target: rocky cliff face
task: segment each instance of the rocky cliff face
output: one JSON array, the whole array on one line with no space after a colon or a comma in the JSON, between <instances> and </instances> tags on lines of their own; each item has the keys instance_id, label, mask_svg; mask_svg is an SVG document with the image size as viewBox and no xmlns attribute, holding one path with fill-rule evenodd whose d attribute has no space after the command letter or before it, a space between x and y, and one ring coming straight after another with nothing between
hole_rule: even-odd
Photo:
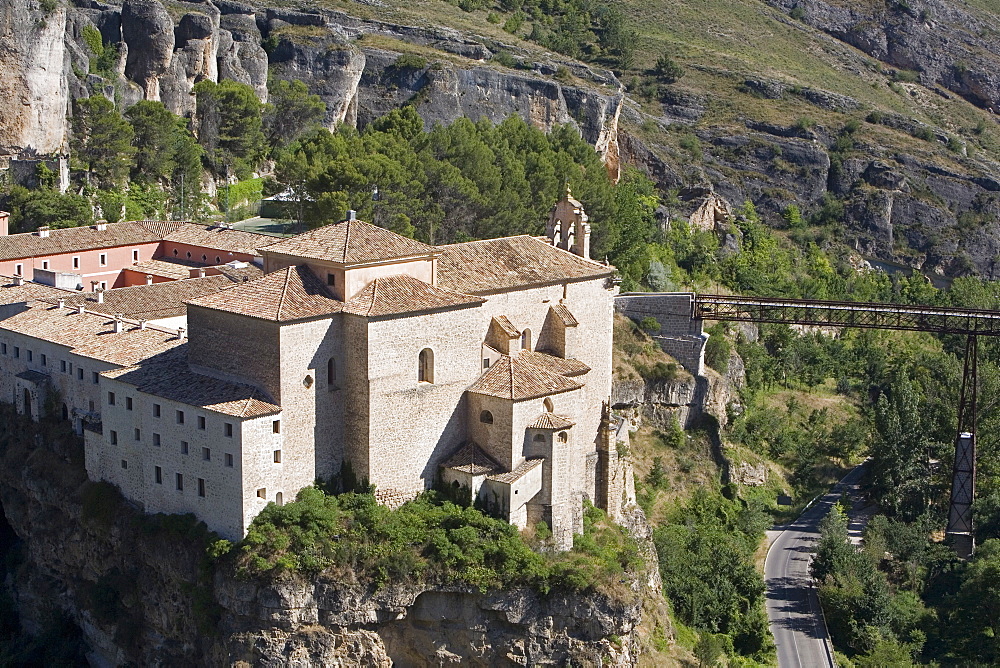
<instances>
[{"instance_id":1,"label":"rocky cliff face","mask_svg":"<svg viewBox=\"0 0 1000 668\"><path fill-rule=\"evenodd\" d=\"M637 628L642 621L649 582L624 578L622 595L614 599L595 593L542 595L530 590L483 593L462 588L389 586L378 591L328 576L313 580L245 581L205 561L204 532L185 518L149 519L123 505L105 488L86 481L79 440L55 426L38 427L3 410L0 440L0 503L9 523L24 544L23 560L3 585L10 590L26 631L35 633L57 609L81 629L92 665L194 665L347 666L431 665L506 666L543 665L635 666L640 646Z\"/></svg>"}]
</instances>

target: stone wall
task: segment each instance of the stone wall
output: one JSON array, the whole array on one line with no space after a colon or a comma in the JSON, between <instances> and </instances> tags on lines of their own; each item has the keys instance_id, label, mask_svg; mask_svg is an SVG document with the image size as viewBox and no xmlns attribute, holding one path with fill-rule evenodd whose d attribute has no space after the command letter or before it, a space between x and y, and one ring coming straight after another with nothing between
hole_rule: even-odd
<instances>
[{"instance_id":1,"label":"stone wall","mask_svg":"<svg viewBox=\"0 0 1000 668\"><path fill-rule=\"evenodd\" d=\"M266 320L208 309L189 305L187 311L189 334L188 353L190 364L199 371L228 380L255 385L266 391L276 403L281 403L279 329L277 324Z\"/></svg>"},{"instance_id":2,"label":"stone wall","mask_svg":"<svg viewBox=\"0 0 1000 668\"><path fill-rule=\"evenodd\" d=\"M660 323L660 331L652 336L664 351L676 359L691 373L697 376L704 375L704 350L708 337L702 330L702 321L691 319L693 297L693 293L626 293L615 297L615 310L637 322L649 317L655 318Z\"/></svg>"}]
</instances>

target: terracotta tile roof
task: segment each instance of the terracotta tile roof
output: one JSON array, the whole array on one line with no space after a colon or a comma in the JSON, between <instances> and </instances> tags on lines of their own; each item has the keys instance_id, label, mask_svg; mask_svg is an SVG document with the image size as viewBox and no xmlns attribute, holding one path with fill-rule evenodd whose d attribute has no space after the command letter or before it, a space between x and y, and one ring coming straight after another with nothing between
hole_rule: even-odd
<instances>
[{"instance_id":1,"label":"terracotta tile roof","mask_svg":"<svg viewBox=\"0 0 1000 668\"><path fill-rule=\"evenodd\" d=\"M580 360L557 357L543 352L523 350L517 356L530 363L543 368L553 373L565 376L577 376L587 373L591 370L590 367Z\"/></svg>"},{"instance_id":2,"label":"terracotta tile roof","mask_svg":"<svg viewBox=\"0 0 1000 668\"><path fill-rule=\"evenodd\" d=\"M550 310L556 318L557 318L567 327L574 327L579 324L578 320L572 314L566 306L562 304L558 304L550 306Z\"/></svg>"},{"instance_id":3,"label":"terracotta tile roof","mask_svg":"<svg viewBox=\"0 0 1000 668\"><path fill-rule=\"evenodd\" d=\"M281 407L273 403L267 395L252 386L226 381L192 371L187 363L186 346L182 346L170 351L150 358L137 365L105 372L101 375L132 385L142 392L215 412L242 418L253 418L280 413Z\"/></svg>"},{"instance_id":4,"label":"terracotta tile roof","mask_svg":"<svg viewBox=\"0 0 1000 668\"><path fill-rule=\"evenodd\" d=\"M541 397L581 388L583 384L542 367L529 362L523 354L515 357L504 356L490 367L487 371L468 388L470 392L517 401Z\"/></svg>"},{"instance_id":5,"label":"terracotta tile roof","mask_svg":"<svg viewBox=\"0 0 1000 668\"><path fill-rule=\"evenodd\" d=\"M570 428L576 424L567 418L556 415L550 412L544 412L534 421L527 427L532 429L555 430L560 430Z\"/></svg>"},{"instance_id":6,"label":"terracotta tile roof","mask_svg":"<svg viewBox=\"0 0 1000 668\"><path fill-rule=\"evenodd\" d=\"M226 276L217 275L201 278L180 280L105 290L103 303L98 303L96 293L74 293L70 297L63 296L66 307L76 307L82 303L86 310L113 316L119 314L129 318L148 320L184 315L186 311L186 301L235 287L233 281ZM44 301L55 304L55 299L49 298Z\"/></svg>"},{"instance_id":7,"label":"terracotta tile roof","mask_svg":"<svg viewBox=\"0 0 1000 668\"><path fill-rule=\"evenodd\" d=\"M269 246L263 250L297 257L326 260L344 264L352 264L399 258L430 255L436 250L432 247L399 235L378 226L361 221L354 220L328 225L296 236Z\"/></svg>"},{"instance_id":8,"label":"terracotta tile roof","mask_svg":"<svg viewBox=\"0 0 1000 668\"><path fill-rule=\"evenodd\" d=\"M124 268L124 269L146 274L176 280L190 277L190 269L203 266L192 262L184 262L176 260L156 259L146 260Z\"/></svg>"},{"instance_id":9,"label":"terracotta tile roof","mask_svg":"<svg viewBox=\"0 0 1000 668\"><path fill-rule=\"evenodd\" d=\"M438 283L441 287L471 294L479 294L510 290L518 287L597 278L612 275L613 268L554 247L533 237L524 235L512 237L470 242L437 247L441 253L438 263Z\"/></svg>"},{"instance_id":10,"label":"terracotta tile roof","mask_svg":"<svg viewBox=\"0 0 1000 668\"><path fill-rule=\"evenodd\" d=\"M243 266L236 266L231 263L211 268L215 269L235 283L242 283L257 280L265 275L262 268L255 264L251 263L238 263Z\"/></svg>"},{"instance_id":11,"label":"terracotta tile roof","mask_svg":"<svg viewBox=\"0 0 1000 668\"><path fill-rule=\"evenodd\" d=\"M540 458L534 459L527 459L516 467L513 471L489 475L487 476L489 480L499 482L505 484L512 484L516 482L527 473L541 465L544 459Z\"/></svg>"},{"instance_id":12,"label":"terracotta tile roof","mask_svg":"<svg viewBox=\"0 0 1000 668\"><path fill-rule=\"evenodd\" d=\"M496 324L506 335L512 339L520 337L520 332L510 321L506 316L501 315L493 318L493 320Z\"/></svg>"},{"instance_id":13,"label":"terracotta tile roof","mask_svg":"<svg viewBox=\"0 0 1000 668\"><path fill-rule=\"evenodd\" d=\"M472 442L468 442L442 464L443 467L458 470L473 475L479 475L503 472L503 467L487 454L477 445Z\"/></svg>"},{"instance_id":14,"label":"terracotta tile roof","mask_svg":"<svg viewBox=\"0 0 1000 668\"><path fill-rule=\"evenodd\" d=\"M305 265L287 267L266 275L258 280L240 284L230 289L190 300L188 304L272 321L285 322L341 312L344 306Z\"/></svg>"},{"instance_id":15,"label":"terracotta tile roof","mask_svg":"<svg viewBox=\"0 0 1000 668\"><path fill-rule=\"evenodd\" d=\"M105 316L88 313L80 314L73 310L35 301L28 304L28 309L0 321L0 329L25 335L64 346L76 354L123 366L133 365L145 359L179 345L183 341L174 333L168 333L149 328L142 330L135 326L127 326L124 332L114 333L114 320Z\"/></svg>"},{"instance_id":16,"label":"terracotta tile roof","mask_svg":"<svg viewBox=\"0 0 1000 668\"><path fill-rule=\"evenodd\" d=\"M374 317L415 313L454 307L478 306L484 302L483 298L458 293L435 287L408 275L395 275L375 279L344 305L343 312L368 317Z\"/></svg>"},{"instance_id":17,"label":"terracotta tile roof","mask_svg":"<svg viewBox=\"0 0 1000 668\"><path fill-rule=\"evenodd\" d=\"M281 242L282 238L223 227L198 225L189 223L166 235L164 240L187 244L220 251L258 255L257 250Z\"/></svg>"},{"instance_id":18,"label":"terracotta tile roof","mask_svg":"<svg viewBox=\"0 0 1000 668\"><path fill-rule=\"evenodd\" d=\"M187 223L166 221L130 221L107 224L104 230L98 230L96 225L70 228L51 229L47 237L40 236L37 232L21 233L0 237L0 260L6 260L53 255L63 253L146 243L158 242L167 234L183 227Z\"/></svg>"},{"instance_id":19,"label":"terracotta tile roof","mask_svg":"<svg viewBox=\"0 0 1000 668\"><path fill-rule=\"evenodd\" d=\"M56 298L68 296L79 294L75 291L66 290L26 281L18 286L11 277L0 276L0 305L21 303L41 298Z\"/></svg>"}]
</instances>

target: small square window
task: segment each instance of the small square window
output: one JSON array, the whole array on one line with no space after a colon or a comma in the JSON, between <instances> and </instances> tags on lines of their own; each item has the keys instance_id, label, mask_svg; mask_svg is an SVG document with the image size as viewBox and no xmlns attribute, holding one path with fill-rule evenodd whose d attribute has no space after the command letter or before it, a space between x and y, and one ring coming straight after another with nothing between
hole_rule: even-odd
<instances>
[{"instance_id":1,"label":"small square window","mask_svg":"<svg viewBox=\"0 0 1000 668\"><path fill-rule=\"evenodd\" d=\"M225 466L228 467L233 467L234 463L234 459L232 454L230 453L225 453Z\"/></svg>"},{"instance_id":2,"label":"small square window","mask_svg":"<svg viewBox=\"0 0 1000 668\"><path fill-rule=\"evenodd\" d=\"M153 437L153 445L158 447L161 446L161 438L160 434L154 432Z\"/></svg>"},{"instance_id":3,"label":"small square window","mask_svg":"<svg viewBox=\"0 0 1000 668\"><path fill-rule=\"evenodd\" d=\"M327 273L327 285L329 286L333 286L337 285L335 280L336 279L335 274L331 273Z\"/></svg>"},{"instance_id":4,"label":"small square window","mask_svg":"<svg viewBox=\"0 0 1000 668\"><path fill-rule=\"evenodd\" d=\"M100 284L100 288L102 291L107 289L107 283L103 281Z\"/></svg>"},{"instance_id":5,"label":"small square window","mask_svg":"<svg viewBox=\"0 0 1000 668\"><path fill-rule=\"evenodd\" d=\"M122 469L126 469L128 468L127 461L123 459L122 461L121 459L121 467Z\"/></svg>"},{"instance_id":6,"label":"small square window","mask_svg":"<svg viewBox=\"0 0 1000 668\"><path fill-rule=\"evenodd\" d=\"M153 406L153 417L158 418L161 416L161 405L159 404L154 403Z\"/></svg>"},{"instance_id":7,"label":"small square window","mask_svg":"<svg viewBox=\"0 0 1000 668\"><path fill-rule=\"evenodd\" d=\"M109 440L111 445L117 445L118 441L118 438L117 431L113 430L111 430L109 434Z\"/></svg>"},{"instance_id":8,"label":"small square window","mask_svg":"<svg viewBox=\"0 0 1000 668\"><path fill-rule=\"evenodd\" d=\"M113 406L116 404L116 400L115 393L113 392L108 392L108 404Z\"/></svg>"},{"instance_id":9,"label":"small square window","mask_svg":"<svg viewBox=\"0 0 1000 668\"><path fill-rule=\"evenodd\" d=\"M15 275L19 276L23 276L23 265L21 264L16 264L15 267Z\"/></svg>"},{"instance_id":10,"label":"small square window","mask_svg":"<svg viewBox=\"0 0 1000 668\"><path fill-rule=\"evenodd\" d=\"M47 355L43 353L42 355L41 353L41 364L43 367L47 366Z\"/></svg>"},{"instance_id":11,"label":"small square window","mask_svg":"<svg viewBox=\"0 0 1000 668\"><path fill-rule=\"evenodd\" d=\"M156 484L162 484L162 470L160 466L156 466L154 469L154 476Z\"/></svg>"},{"instance_id":12,"label":"small square window","mask_svg":"<svg viewBox=\"0 0 1000 668\"><path fill-rule=\"evenodd\" d=\"M133 410L133 399L130 397L126 397L126 410Z\"/></svg>"},{"instance_id":13,"label":"small square window","mask_svg":"<svg viewBox=\"0 0 1000 668\"><path fill-rule=\"evenodd\" d=\"M205 485L205 480L200 478L198 480L198 494L201 498L206 496Z\"/></svg>"},{"instance_id":14,"label":"small square window","mask_svg":"<svg viewBox=\"0 0 1000 668\"><path fill-rule=\"evenodd\" d=\"M102 252L99 256L99 262L100 266L106 266L107 264L107 254L103 253Z\"/></svg>"},{"instance_id":15,"label":"small square window","mask_svg":"<svg viewBox=\"0 0 1000 668\"><path fill-rule=\"evenodd\" d=\"M280 420L274 420L272 423L272 431L275 435L276 434L280 433Z\"/></svg>"},{"instance_id":16,"label":"small square window","mask_svg":"<svg viewBox=\"0 0 1000 668\"><path fill-rule=\"evenodd\" d=\"M266 493L266 488L259 488L256 493L257 497L262 499L266 499L267 494Z\"/></svg>"},{"instance_id":17,"label":"small square window","mask_svg":"<svg viewBox=\"0 0 1000 668\"><path fill-rule=\"evenodd\" d=\"M211 459L211 452L210 448L206 447L202 447L202 459L205 461L210 461Z\"/></svg>"},{"instance_id":18,"label":"small square window","mask_svg":"<svg viewBox=\"0 0 1000 668\"><path fill-rule=\"evenodd\" d=\"M233 437L233 423L224 423L224 435L227 437Z\"/></svg>"},{"instance_id":19,"label":"small square window","mask_svg":"<svg viewBox=\"0 0 1000 668\"><path fill-rule=\"evenodd\" d=\"M281 451L280 449L278 450L274 450L273 453L273 459L274 463L281 463Z\"/></svg>"},{"instance_id":20,"label":"small square window","mask_svg":"<svg viewBox=\"0 0 1000 668\"><path fill-rule=\"evenodd\" d=\"M48 262L47 260L42 262L42 267L44 270L48 270L49 268L49 260Z\"/></svg>"},{"instance_id":21,"label":"small square window","mask_svg":"<svg viewBox=\"0 0 1000 668\"><path fill-rule=\"evenodd\" d=\"M33 361L33 351L29 350L27 350L27 359L29 362Z\"/></svg>"},{"instance_id":22,"label":"small square window","mask_svg":"<svg viewBox=\"0 0 1000 668\"><path fill-rule=\"evenodd\" d=\"M15 358L19 358L19 352L20 354L19 348L20 347L16 346L14 348L14 356Z\"/></svg>"},{"instance_id":23,"label":"small square window","mask_svg":"<svg viewBox=\"0 0 1000 668\"><path fill-rule=\"evenodd\" d=\"M183 475L180 473L176 473L176 479L175 477L176 485L176 489L179 491L183 491Z\"/></svg>"},{"instance_id":24,"label":"small square window","mask_svg":"<svg viewBox=\"0 0 1000 668\"><path fill-rule=\"evenodd\" d=\"M135 428L134 431L134 440L136 441L140 441L141 439L141 432L139 428Z\"/></svg>"},{"instance_id":25,"label":"small square window","mask_svg":"<svg viewBox=\"0 0 1000 668\"><path fill-rule=\"evenodd\" d=\"M186 455L189 454L189 445L187 441L181 441L181 450L182 454Z\"/></svg>"},{"instance_id":26,"label":"small square window","mask_svg":"<svg viewBox=\"0 0 1000 668\"><path fill-rule=\"evenodd\" d=\"M94 384L98 384L99 382L99 376L98 372L94 371L96 372L92 372L92 383Z\"/></svg>"},{"instance_id":27,"label":"small square window","mask_svg":"<svg viewBox=\"0 0 1000 668\"><path fill-rule=\"evenodd\" d=\"M198 424L198 429L203 430L207 429L206 428L206 418L203 416L198 416L197 420Z\"/></svg>"},{"instance_id":28,"label":"small square window","mask_svg":"<svg viewBox=\"0 0 1000 668\"><path fill-rule=\"evenodd\" d=\"M177 409L176 414L176 420L177 424L184 424L185 420L185 416L183 411Z\"/></svg>"}]
</instances>

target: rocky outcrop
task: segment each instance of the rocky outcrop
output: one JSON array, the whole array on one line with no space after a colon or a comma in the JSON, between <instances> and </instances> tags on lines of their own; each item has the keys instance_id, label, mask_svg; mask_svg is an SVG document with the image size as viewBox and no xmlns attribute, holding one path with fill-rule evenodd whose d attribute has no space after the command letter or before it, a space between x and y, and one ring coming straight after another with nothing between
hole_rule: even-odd
<instances>
[{"instance_id":1,"label":"rocky outcrop","mask_svg":"<svg viewBox=\"0 0 1000 668\"><path fill-rule=\"evenodd\" d=\"M86 482L81 442L59 425L34 425L0 404L0 505L11 527L23 542L22 563L2 585L11 593L27 633L35 632L58 610L79 627L90 650L89 659L93 666L139 665L389 666L430 665L497 666L552 665L634 666L641 646L636 629L643 622L643 601L658 600L658 579L625 574L615 598L592 592L542 594L528 589L487 592L460 587L390 585L380 589L353 584L333 575L309 579L242 580L205 557L206 533L191 519L179 516L147 517L125 506L111 488ZM637 538L651 551L648 526L637 513L632 523L646 532Z\"/></svg>"},{"instance_id":2,"label":"rocky outcrop","mask_svg":"<svg viewBox=\"0 0 1000 668\"><path fill-rule=\"evenodd\" d=\"M655 379L615 378L612 385L611 405L615 412L627 418L634 428L646 422L658 428L667 428L675 418L684 429L695 426L707 415L712 416L722 427L728 423L728 406L738 399L736 392L742 384L742 360L739 360L739 375L734 373L723 376L707 367L703 376L694 376L680 371L675 378L667 380Z\"/></svg>"}]
</instances>

